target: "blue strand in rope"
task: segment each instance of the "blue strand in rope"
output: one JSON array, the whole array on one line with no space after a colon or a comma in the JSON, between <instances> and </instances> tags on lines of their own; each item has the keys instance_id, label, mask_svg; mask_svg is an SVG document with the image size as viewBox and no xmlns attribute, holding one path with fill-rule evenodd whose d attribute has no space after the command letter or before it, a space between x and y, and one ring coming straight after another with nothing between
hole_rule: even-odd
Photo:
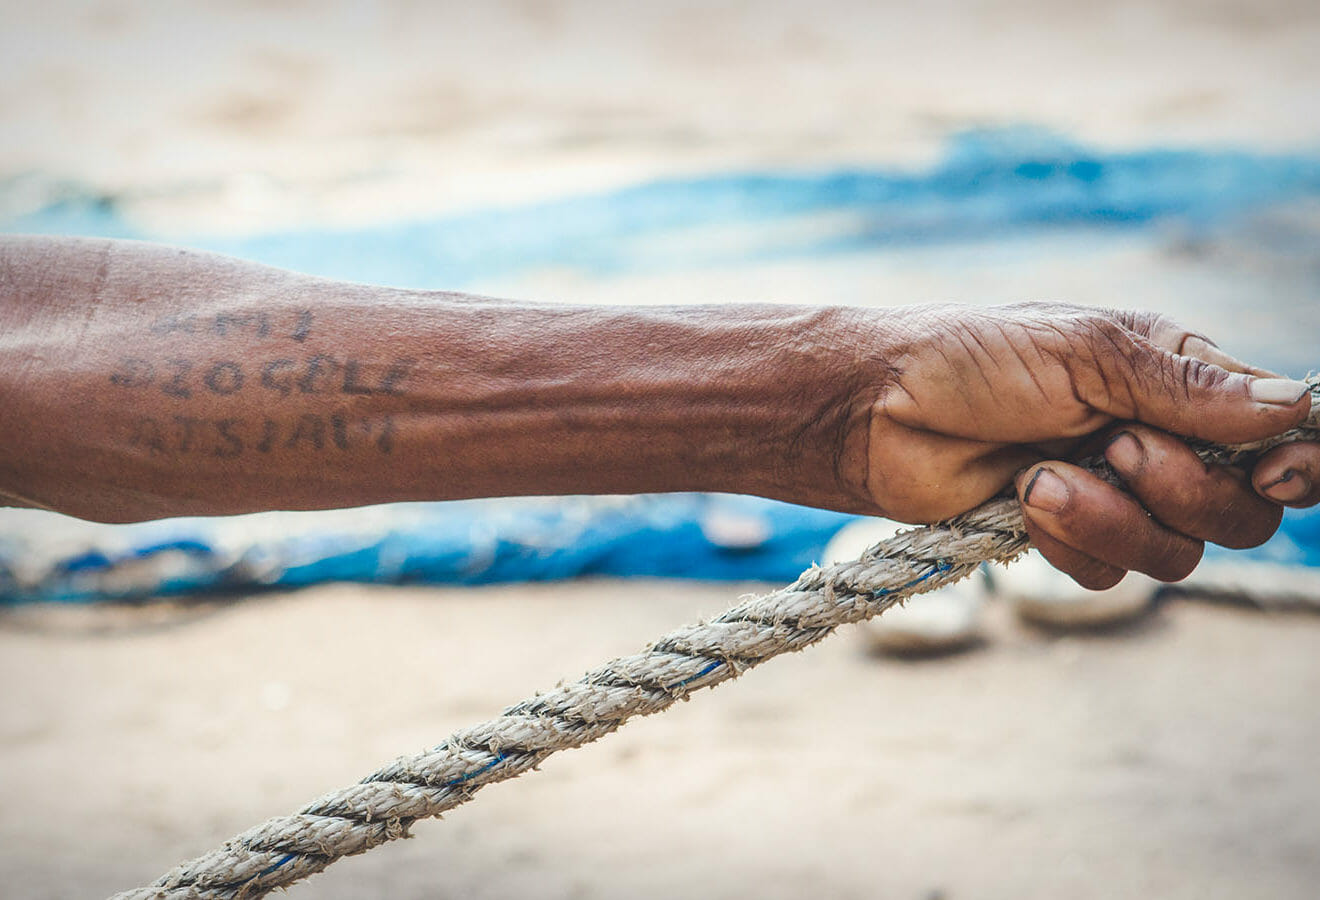
<instances>
[{"instance_id":1,"label":"blue strand in rope","mask_svg":"<svg viewBox=\"0 0 1320 900\"><path fill-rule=\"evenodd\" d=\"M716 660L709 664L699 672L693 675L671 684L665 686L665 691L670 691L682 687L691 682L699 679L725 664L722 660Z\"/></svg>"},{"instance_id":2,"label":"blue strand in rope","mask_svg":"<svg viewBox=\"0 0 1320 900\"><path fill-rule=\"evenodd\" d=\"M945 560L937 560L930 570L910 581L896 588L888 589L872 592L872 598L879 598L914 587L937 575L943 574L952 570L953 566ZM681 680L665 686L666 691L680 688L709 674L717 668L726 664L721 659L712 662L697 673Z\"/></svg>"},{"instance_id":3,"label":"blue strand in rope","mask_svg":"<svg viewBox=\"0 0 1320 900\"><path fill-rule=\"evenodd\" d=\"M491 762L475 770L443 784L442 787L449 787L457 785L487 771L507 759L507 755L500 751ZM297 854L289 853L276 862L259 873L246 880L247 883L275 871L295 858Z\"/></svg>"},{"instance_id":4,"label":"blue strand in rope","mask_svg":"<svg viewBox=\"0 0 1320 900\"><path fill-rule=\"evenodd\" d=\"M872 592L872 597L879 598L914 587L938 575L946 573L954 567L945 560L938 560L929 570L899 587ZM505 760L507 756L501 751L488 764L445 783L443 787L455 786L489 770ZM698 673L666 686L665 690L674 690L704 677L727 663L721 660L713 660ZM296 857L291 852L247 881L254 880L278 869Z\"/></svg>"},{"instance_id":5,"label":"blue strand in rope","mask_svg":"<svg viewBox=\"0 0 1320 900\"><path fill-rule=\"evenodd\" d=\"M896 588L879 590L872 592L872 598L880 598L888 596L894 593L903 591L916 586L937 575L946 573L952 570L953 566L945 560L936 560L933 567L922 575Z\"/></svg>"}]
</instances>

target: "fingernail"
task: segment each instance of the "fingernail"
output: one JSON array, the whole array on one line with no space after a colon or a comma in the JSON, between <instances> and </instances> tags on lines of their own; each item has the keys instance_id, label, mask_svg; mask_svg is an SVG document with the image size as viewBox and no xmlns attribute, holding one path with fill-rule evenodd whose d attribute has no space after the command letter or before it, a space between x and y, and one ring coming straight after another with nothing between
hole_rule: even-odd
<instances>
[{"instance_id":1,"label":"fingernail","mask_svg":"<svg viewBox=\"0 0 1320 900\"><path fill-rule=\"evenodd\" d=\"M1282 378L1253 378L1250 383L1250 394L1252 399L1260 403L1280 405L1293 405L1302 399L1310 390L1309 385L1304 383Z\"/></svg>"},{"instance_id":2,"label":"fingernail","mask_svg":"<svg viewBox=\"0 0 1320 900\"><path fill-rule=\"evenodd\" d=\"M1058 476L1046 468L1039 468L1024 491L1023 500L1029 505L1048 512L1057 513L1066 505L1069 498L1069 491L1065 482Z\"/></svg>"},{"instance_id":3,"label":"fingernail","mask_svg":"<svg viewBox=\"0 0 1320 900\"><path fill-rule=\"evenodd\" d=\"M1113 437L1107 445L1104 452L1105 457L1116 470L1123 474L1132 474L1140 470L1145 461L1145 450L1139 440L1130 432L1122 431Z\"/></svg>"},{"instance_id":4,"label":"fingernail","mask_svg":"<svg viewBox=\"0 0 1320 900\"><path fill-rule=\"evenodd\" d=\"M1290 469L1285 472L1281 477L1265 487L1263 492L1270 498L1283 503L1298 501L1311 491L1310 481L1304 474Z\"/></svg>"}]
</instances>

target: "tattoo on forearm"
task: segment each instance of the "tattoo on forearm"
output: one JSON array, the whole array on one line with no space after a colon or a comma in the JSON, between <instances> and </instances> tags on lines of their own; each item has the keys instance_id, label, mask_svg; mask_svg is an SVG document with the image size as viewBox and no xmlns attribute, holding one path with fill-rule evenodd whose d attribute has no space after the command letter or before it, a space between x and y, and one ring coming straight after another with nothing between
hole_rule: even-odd
<instances>
[{"instance_id":1,"label":"tattoo on forearm","mask_svg":"<svg viewBox=\"0 0 1320 900\"><path fill-rule=\"evenodd\" d=\"M265 454L281 451L302 451L345 452L358 449L371 449L384 454L392 453L395 427L392 417L385 415L375 418L349 415L345 410L330 415L304 414L291 418L263 418L256 420L233 418L203 418L176 415L168 418L140 417L131 422L130 446L143 449L154 455L207 455L223 459L235 458L250 451Z\"/></svg>"},{"instance_id":2,"label":"tattoo on forearm","mask_svg":"<svg viewBox=\"0 0 1320 900\"><path fill-rule=\"evenodd\" d=\"M192 391L187 385L185 380L193 368L193 364L190 360L176 359L166 359L166 363L172 370L167 380L163 381L161 385L162 392L168 395L185 399L192 396Z\"/></svg>"},{"instance_id":3,"label":"tattoo on forearm","mask_svg":"<svg viewBox=\"0 0 1320 900\"><path fill-rule=\"evenodd\" d=\"M294 312L291 322L282 316L274 320L269 314L263 311L217 313L213 315L171 314L157 318L149 328L152 333L158 335L180 334L225 336L236 335L246 335L260 338L275 337L287 337L302 344L310 335L313 313L309 308Z\"/></svg>"},{"instance_id":4,"label":"tattoo on forearm","mask_svg":"<svg viewBox=\"0 0 1320 900\"><path fill-rule=\"evenodd\" d=\"M244 378L241 367L238 363L230 361L220 361L210 366L204 377L204 383L211 393L224 396L234 394L243 388Z\"/></svg>"},{"instance_id":5,"label":"tattoo on forearm","mask_svg":"<svg viewBox=\"0 0 1320 900\"><path fill-rule=\"evenodd\" d=\"M222 358L201 359L178 357L155 359L138 356L122 356L108 380L121 389L183 401L198 397L242 397L274 404L300 396L336 397L399 396L418 362L411 358L395 358L384 365L318 353L275 357L254 362ZM178 415L165 405L159 415L141 416L129 422L129 445L154 455L197 456L231 459L247 454L304 453L335 453L366 449L388 454L393 450L395 426L389 414L364 415L344 408L330 413L277 413L260 405L258 415L220 418L181 414L190 408L182 403ZM305 343L312 331L313 311L301 310L290 316L274 316L262 311L200 315L187 314L162 316L151 325L152 334L260 338Z\"/></svg>"},{"instance_id":6,"label":"tattoo on forearm","mask_svg":"<svg viewBox=\"0 0 1320 900\"><path fill-rule=\"evenodd\" d=\"M403 384L416 365L416 360L409 358L395 358L377 378L363 374L363 363L356 359L339 360L326 354L316 354L302 359L277 358L245 368L241 363L231 360L215 360L198 363L187 359L168 358L159 365L141 357L122 357L108 381L117 386L132 389L155 389L167 396L186 399L201 391L217 396L233 396L252 384L282 397L296 393L308 395L342 394L347 395L401 395Z\"/></svg>"}]
</instances>

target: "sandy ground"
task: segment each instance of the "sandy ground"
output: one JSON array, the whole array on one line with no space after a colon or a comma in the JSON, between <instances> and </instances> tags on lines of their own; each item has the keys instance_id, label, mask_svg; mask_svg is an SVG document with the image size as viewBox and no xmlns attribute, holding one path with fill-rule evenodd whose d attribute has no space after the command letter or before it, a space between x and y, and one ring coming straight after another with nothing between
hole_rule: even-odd
<instances>
[{"instance_id":1,"label":"sandy ground","mask_svg":"<svg viewBox=\"0 0 1320 900\"><path fill-rule=\"evenodd\" d=\"M36 174L74 179L113 196L155 232L174 235L340 222L354 225L621 184L665 174L772 166L924 162L957 130L1027 122L1105 146L1152 144L1248 144L1259 149L1313 146L1320 140L1314 89L1320 78L1320 6L1310 0L1124 0L1086 4L1063 0L794 0L643 3L590 0L516 0L492 3L340 0L207 0L171 4L153 0L10 0L0 11L0 175Z\"/></svg>"},{"instance_id":2,"label":"sandy ground","mask_svg":"<svg viewBox=\"0 0 1320 900\"><path fill-rule=\"evenodd\" d=\"M438 823L419 823L414 838L341 863L291 893L303 897L489 898L702 897L1306 898L1320 876L1320 781L1317 770L1320 617L1247 612L1177 601L1138 626L1114 634L1057 636L1028 629L995 607L987 645L965 656L912 663L874 658L854 630L550 763L540 772L491 788ZM418 750L520 698L733 601L738 586L605 581L474 590L322 588L201 611L25 608L0 616L0 678L8 687L0 712L0 879L5 897L95 897L142 882L248 826L360 777L401 752Z\"/></svg>"}]
</instances>

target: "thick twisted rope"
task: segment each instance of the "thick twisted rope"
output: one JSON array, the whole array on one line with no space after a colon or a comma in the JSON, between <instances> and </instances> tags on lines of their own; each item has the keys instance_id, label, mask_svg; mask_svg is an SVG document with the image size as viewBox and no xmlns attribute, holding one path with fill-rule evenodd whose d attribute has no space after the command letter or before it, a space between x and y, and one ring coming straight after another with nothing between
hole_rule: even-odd
<instances>
[{"instance_id":1,"label":"thick twisted rope","mask_svg":"<svg viewBox=\"0 0 1320 900\"><path fill-rule=\"evenodd\" d=\"M497 718L456 733L431 751L401 758L353 786L323 796L294 815L274 818L233 838L215 850L172 869L151 886L118 894L113 900L256 898L319 872L343 856L357 854L404 835L415 820L437 816L469 800L481 787L529 772L557 751L583 746L614 731L632 717L660 712L700 689L715 686L775 656L810 646L842 625L864 621L911 597L959 580L986 562L1009 562L1027 549L1028 541L1016 498L998 498L952 520L903 532L869 549L856 561L805 571L792 585L766 595L748 599L714 619L672 631L640 653L616 659L575 681L518 703ZM1289 441L1320 441L1320 380L1312 376L1312 413L1302 426L1271 440L1233 447L1200 443L1197 453L1207 462L1244 463L1270 448ZM1090 459L1084 465L1111 481L1115 477L1101 459Z\"/></svg>"}]
</instances>

